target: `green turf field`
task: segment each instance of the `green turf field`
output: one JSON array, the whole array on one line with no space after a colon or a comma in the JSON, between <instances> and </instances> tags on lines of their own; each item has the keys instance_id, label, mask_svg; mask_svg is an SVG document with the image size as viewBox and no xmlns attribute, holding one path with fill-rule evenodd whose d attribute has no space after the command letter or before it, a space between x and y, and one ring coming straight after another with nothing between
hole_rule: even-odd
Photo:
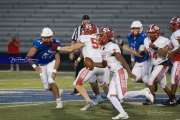
<instances>
[{"instance_id":1,"label":"green turf field","mask_svg":"<svg viewBox=\"0 0 180 120\"><path fill-rule=\"evenodd\" d=\"M40 80L39 77L38 73L37 73L33 71L13 72L8 72L4 71L6 72L0 72L0 89L20 89L37 88L42 88L42 85ZM60 87L64 89L72 89L73 81L75 79L74 77L74 73L72 72L61 72L57 74L57 76L56 80L59 86ZM140 89L144 87L144 85L142 84L133 84L135 83L129 80L128 84L129 90L136 89ZM87 85L86 85L87 87L89 86Z\"/></svg>"},{"instance_id":2,"label":"green turf field","mask_svg":"<svg viewBox=\"0 0 180 120\"><path fill-rule=\"evenodd\" d=\"M116 115L117 113L109 103L105 103L92 108L88 111L82 112L78 108L82 107L82 103L78 102L66 102L63 110L58 110L54 108L54 104L50 103L37 105L21 106L15 106L13 107L12 105L8 107L2 106L0 108L0 120L111 120L111 117ZM173 107L167 107L147 106L134 105L128 104L124 104L123 106L128 113L130 117L130 119L128 120L180 120L180 116L179 114L180 108L179 106Z\"/></svg>"},{"instance_id":3,"label":"green turf field","mask_svg":"<svg viewBox=\"0 0 180 120\"><path fill-rule=\"evenodd\" d=\"M78 109L83 106L84 102L65 102L64 108L61 110L56 110L54 106L54 103L45 103L37 104L39 103L19 105L17 104L0 104L0 120L111 120L111 117L116 115L117 113L113 108L110 103L104 103L95 107L90 109L89 111L83 112L82 112ZM180 106L171 107L155 106L156 105L150 106L134 105L126 103L123 106L128 113L130 117L130 119L128 120L180 120ZM39 78L38 74L34 72L0 72L0 89L37 89L42 88ZM74 73L58 73L57 77L57 81L59 86L64 89L72 89L72 83L74 79ZM136 90L144 87L144 85L142 84L138 84L131 82L133 81L128 81L128 86L129 90ZM88 85L85 86L88 87ZM160 89L159 92L161 92Z\"/></svg>"}]
</instances>

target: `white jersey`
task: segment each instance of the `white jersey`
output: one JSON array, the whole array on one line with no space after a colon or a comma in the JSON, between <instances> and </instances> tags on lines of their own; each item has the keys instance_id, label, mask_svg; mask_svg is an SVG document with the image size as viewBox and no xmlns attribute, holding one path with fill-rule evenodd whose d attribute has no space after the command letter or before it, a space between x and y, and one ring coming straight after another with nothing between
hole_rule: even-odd
<instances>
[{"instance_id":1,"label":"white jersey","mask_svg":"<svg viewBox=\"0 0 180 120\"><path fill-rule=\"evenodd\" d=\"M180 39L180 29L179 29L174 32L172 34L170 38L172 44L174 48L173 50L175 50L179 48L180 46L179 41L178 43L178 39Z\"/></svg>"},{"instance_id":2,"label":"white jersey","mask_svg":"<svg viewBox=\"0 0 180 120\"><path fill-rule=\"evenodd\" d=\"M149 52L150 53L151 61L153 65L158 65L163 62L167 60L167 58L166 57L162 57L158 55L156 51L149 47L149 46L151 42L152 41L148 38L150 37L146 37L144 41L144 44L146 48ZM163 48L169 45L170 44L170 40L169 39L162 36L159 36L153 44L157 47L159 48Z\"/></svg>"},{"instance_id":3,"label":"white jersey","mask_svg":"<svg viewBox=\"0 0 180 120\"><path fill-rule=\"evenodd\" d=\"M78 36L80 37L78 38L81 43L84 43L84 47L82 49L82 53L84 58L87 57L91 58L94 62L102 62L102 49L101 51L100 46L97 42L95 38L95 36L91 35L80 35L82 36Z\"/></svg>"},{"instance_id":4,"label":"white jersey","mask_svg":"<svg viewBox=\"0 0 180 120\"><path fill-rule=\"evenodd\" d=\"M121 53L120 49L118 45L112 42L107 43L105 46L102 47L103 51L103 55L102 53L103 57L103 59L107 61L108 67L110 67L110 70L113 71L118 69L123 66L121 64L118 60L117 60L113 54L114 52L118 52Z\"/></svg>"},{"instance_id":5,"label":"white jersey","mask_svg":"<svg viewBox=\"0 0 180 120\"><path fill-rule=\"evenodd\" d=\"M180 85L180 54L178 51L175 55L174 53L173 59L174 63L173 61L173 65L171 73L171 84L173 84ZM179 29L174 32L172 34L170 39L172 44L174 48L173 47L173 51L179 48L180 46L179 41L178 41L180 38L180 29Z\"/></svg>"}]
</instances>

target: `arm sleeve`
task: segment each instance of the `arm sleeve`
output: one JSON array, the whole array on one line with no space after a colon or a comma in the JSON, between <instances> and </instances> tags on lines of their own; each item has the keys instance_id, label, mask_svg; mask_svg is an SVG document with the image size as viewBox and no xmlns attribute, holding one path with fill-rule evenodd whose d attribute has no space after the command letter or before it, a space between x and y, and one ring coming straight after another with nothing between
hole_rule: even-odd
<instances>
[{"instance_id":1,"label":"arm sleeve","mask_svg":"<svg viewBox=\"0 0 180 120\"><path fill-rule=\"evenodd\" d=\"M180 36L179 36L175 34L172 38L171 41L174 48L173 50L174 50L178 49L180 45L177 39L180 37Z\"/></svg>"},{"instance_id":2,"label":"arm sleeve","mask_svg":"<svg viewBox=\"0 0 180 120\"><path fill-rule=\"evenodd\" d=\"M78 37L78 40L82 43L84 43L90 40L90 38L89 37L85 35L82 35Z\"/></svg>"},{"instance_id":3,"label":"arm sleeve","mask_svg":"<svg viewBox=\"0 0 180 120\"><path fill-rule=\"evenodd\" d=\"M162 44L162 48L166 47L166 46L170 45L170 40L169 39L165 39L164 42L164 44Z\"/></svg>"},{"instance_id":4,"label":"arm sleeve","mask_svg":"<svg viewBox=\"0 0 180 120\"><path fill-rule=\"evenodd\" d=\"M41 43L39 42L41 41L34 40L33 43L33 47L37 48L38 49L39 48Z\"/></svg>"},{"instance_id":5,"label":"arm sleeve","mask_svg":"<svg viewBox=\"0 0 180 120\"><path fill-rule=\"evenodd\" d=\"M120 53L121 53L121 51L118 45L116 44L114 44L112 48L113 48L113 52Z\"/></svg>"}]
</instances>

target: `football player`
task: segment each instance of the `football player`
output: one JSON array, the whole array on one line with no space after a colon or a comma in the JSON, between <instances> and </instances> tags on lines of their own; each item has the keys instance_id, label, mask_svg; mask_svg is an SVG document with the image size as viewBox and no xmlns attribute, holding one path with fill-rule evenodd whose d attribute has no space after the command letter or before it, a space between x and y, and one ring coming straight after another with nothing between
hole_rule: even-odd
<instances>
[{"instance_id":1,"label":"football player","mask_svg":"<svg viewBox=\"0 0 180 120\"><path fill-rule=\"evenodd\" d=\"M46 27L44 29L43 27L41 34L41 38L36 38L38 39L33 40L33 45L30 49L27 54L27 58L29 62L30 62L33 68L38 72L39 72L40 76L41 79L45 89L51 91L56 100L57 105L56 108L62 108L63 106L63 104L61 100L61 96L59 92L59 89L55 81L56 74L60 63L60 56L56 51L57 46L60 46L60 41L56 39L53 37L54 33L53 32L50 28ZM36 59L38 61L33 61L32 59Z\"/></svg>"},{"instance_id":2,"label":"football player","mask_svg":"<svg viewBox=\"0 0 180 120\"><path fill-rule=\"evenodd\" d=\"M82 58L81 50L78 50L74 52L69 54L69 58L73 61L74 61L75 74L75 78L76 78L79 72L84 66L83 62L84 64L84 62ZM71 43L75 43L78 42L78 38L81 34L81 33L83 30L83 26L88 23L90 23L90 19L89 15L83 15L82 18L81 25L77 26L76 27L74 30L72 37L72 39ZM72 94L80 95L76 89L74 87L74 92L73 90Z\"/></svg>"},{"instance_id":3,"label":"football player","mask_svg":"<svg viewBox=\"0 0 180 120\"><path fill-rule=\"evenodd\" d=\"M132 71L133 74L136 75L136 80L134 81L138 82L142 82L147 83L147 79L150 72L149 72L151 67L150 62L148 59L149 58L148 53L144 52L145 47L144 47L143 43L144 45L144 40L147 36L148 35L144 32L143 31L143 27L142 23L138 20L134 21L133 21L130 27L130 34L129 32L127 39L128 37L128 43L130 48L140 53L141 55L141 57L136 56L132 55L131 56L132 61L134 64Z\"/></svg>"},{"instance_id":4,"label":"football player","mask_svg":"<svg viewBox=\"0 0 180 120\"><path fill-rule=\"evenodd\" d=\"M171 75L171 90L173 95L173 99L176 100L175 94L178 86L180 84L179 80L180 82L180 17L176 16L172 18L171 18L169 26L171 31L172 31L172 34L170 38L173 48L172 50L168 51L168 57L173 61L173 65ZM173 105L171 104L176 104L173 102L169 101L170 102L167 104ZM178 102L177 103L180 103L180 99L176 101Z\"/></svg>"},{"instance_id":5,"label":"football player","mask_svg":"<svg viewBox=\"0 0 180 120\"><path fill-rule=\"evenodd\" d=\"M123 100L141 95L145 96L148 99L152 102L154 101L153 98L153 96L148 88L138 91L127 91L127 84L128 74L129 76L130 77L135 78L137 77L133 74L132 73L129 67L129 66L121 54L120 48L119 47L116 43L112 42L111 38L113 37L113 32L111 28L107 26L100 28L100 34L99 41L102 46L103 54L104 58L107 62L107 65L110 71L111 80L110 82L108 95L107 96L108 98L119 113L117 116L111 118L114 120L121 119L128 119L129 117L127 113L124 110L121 104L122 101L123 103Z\"/></svg>"},{"instance_id":6,"label":"football player","mask_svg":"<svg viewBox=\"0 0 180 120\"><path fill-rule=\"evenodd\" d=\"M97 40L97 29L96 25L89 23L87 25L86 23L83 29L82 34L78 39L79 42L72 44L71 46L59 47L58 50L64 52L72 52L78 49L81 49L82 47L82 52L84 59L85 67L79 72L74 84L76 88L86 101L86 105L82 108L80 110L84 111L91 107L91 106L95 105L95 103L89 96L86 90L83 85L85 81L89 81L91 83L95 83L97 78L100 83L107 87L107 85L106 81L103 80L105 74L104 74L106 70L102 60L102 56L100 46ZM106 76L105 78L107 78Z\"/></svg>"},{"instance_id":7,"label":"football player","mask_svg":"<svg viewBox=\"0 0 180 120\"><path fill-rule=\"evenodd\" d=\"M156 84L160 84L161 88L165 91L169 98L169 101L173 102L172 98L172 94L170 90L167 85L166 80L166 73L168 72L169 66L169 62L167 57L166 54L162 54L162 49L170 49L171 44L169 39L164 37L160 35L160 27L154 24L150 24L148 28L148 37L146 37L144 41L144 45L146 49L149 53L150 55L150 59L152 63L153 67L151 73L150 72L150 76L148 79L148 86L151 91L151 92L155 97L155 92L154 87ZM148 105L148 102L147 103Z\"/></svg>"}]
</instances>

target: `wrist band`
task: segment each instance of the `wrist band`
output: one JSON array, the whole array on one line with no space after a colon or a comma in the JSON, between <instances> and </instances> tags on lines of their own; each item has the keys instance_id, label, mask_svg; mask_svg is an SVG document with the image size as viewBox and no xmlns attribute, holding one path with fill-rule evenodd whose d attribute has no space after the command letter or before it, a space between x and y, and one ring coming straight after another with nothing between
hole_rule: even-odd
<instances>
[{"instance_id":1,"label":"wrist band","mask_svg":"<svg viewBox=\"0 0 180 120\"><path fill-rule=\"evenodd\" d=\"M81 57L78 57L77 60L77 62L80 62L81 61Z\"/></svg>"},{"instance_id":2,"label":"wrist band","mask_svg":"<svg viewBox=\"0 0 180 120\"><path fill-rule=\"evenodd\" d=\"M36 64L32 64L32 66L34 69L38 66Z\"/></svg>"},{"instance_id":3,"label":"wrist band","mask_svg":"<svg viewBox=\"0 0 180 120\"><path fill-rule=\"evenodd\" d=\"M60 45L59 47L58 45L57 50L60 51L61 49Z\"/></svg>"}]
</instances>

